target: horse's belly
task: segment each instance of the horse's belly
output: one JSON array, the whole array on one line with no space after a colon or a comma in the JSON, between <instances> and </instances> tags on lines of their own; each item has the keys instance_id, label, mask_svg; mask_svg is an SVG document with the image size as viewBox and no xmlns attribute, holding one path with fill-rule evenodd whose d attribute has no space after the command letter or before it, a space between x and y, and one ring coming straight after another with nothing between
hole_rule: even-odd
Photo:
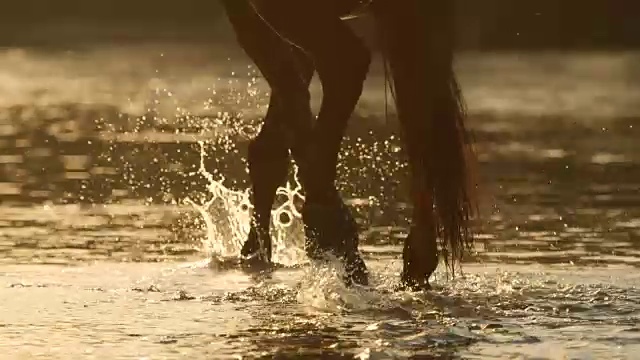
<instances>
[{"instance_id":1,"label":"horse's belly","mask_svg":"<svg viewBox=\"0 0 640 360\"><path fill-rule=\"evenodd\" d=\"M336 11L340 17L345 18L349 18L357 16L361 14L369 4L372 1L368 0L334 0Z\"/></svg>"}]
</instances>

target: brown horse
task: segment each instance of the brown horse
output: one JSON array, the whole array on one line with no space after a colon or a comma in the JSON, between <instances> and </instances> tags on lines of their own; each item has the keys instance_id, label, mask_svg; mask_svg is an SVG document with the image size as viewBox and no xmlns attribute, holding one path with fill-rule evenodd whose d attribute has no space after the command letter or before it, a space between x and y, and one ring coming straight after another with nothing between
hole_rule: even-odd
<instances>
[{"instance_id":1,"label":"brown horse","mask_svg":"<svg viewBox=\"0 0 640 360\"><path fill-rule=\"evenodd\" d=\"M367 268L358 251L358 230L350 211L344 204L335 186L338 155L347 123L360 97L371 59L371 52L341 19L363 4L362 0L222 0L241 46L253 60L271 87L272 92L268 111L260 134L251 142L249 150L249 167L253 190L254 213L250 234L241 252L247 261L271 262L270 218L276 190L287 177L289 150L297 164L306 199L302 212L306 238L305 249L311 258L321 259L328 252L344 260L348 282L368 284ZM452 2L447 0L371 0L366 4L375 18L382 52L391 75L393 93L410 165L413 214L410 232L404 243L401 284L412 289L429 288L429 278L438 266L439 255L452 269L472 244L470 221L475 209L469 165L470 146L464 125L465 115L460 92L453 70L453 33L454 11ZM310 105L309 83L316 70L322 84L323 98L318 117L314 123Z\"/></svg>"}]
</instances>

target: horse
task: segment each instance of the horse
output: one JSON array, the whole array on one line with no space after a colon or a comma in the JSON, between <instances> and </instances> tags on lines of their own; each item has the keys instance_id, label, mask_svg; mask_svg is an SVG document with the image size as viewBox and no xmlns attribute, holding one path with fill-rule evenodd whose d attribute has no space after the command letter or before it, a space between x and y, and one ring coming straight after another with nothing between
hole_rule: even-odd
<instances>
[{"instance_id":1,"label":"horse","mask_svg":"<svg viewBox=\"0 0 640 360\"><path fill-rule=\"evenodd\" d=\"M461 91L453 69L454 25L455 10L451 0L221 0L238 42L257 67L271 88L269 105L260 133L249 143L248 162L254 208L249 233L240 254L249 263L269 264L271 260L270 218L276 190L287 178L290 153L296 163L305 198L301 213L304 226L306 255L312 259L326 259L330 254L342 260L347 284L367 285L369 276L367 267L358 249L359 237L357 224L336 187L338 155L347 124L361 95L373 53L345 22L344 18L363 8L373 16L391 88L409 164L412 213L410 229L403 245L400 288L413 290L430 289L429 279L441 261L453 272L473 243L471 223L477 209L471 162L474 156L469 134L465 127L466 111ZM322 85L323 99L315 122L310 105L309 85L316 70Z\"/></svg>"}]
</instances>

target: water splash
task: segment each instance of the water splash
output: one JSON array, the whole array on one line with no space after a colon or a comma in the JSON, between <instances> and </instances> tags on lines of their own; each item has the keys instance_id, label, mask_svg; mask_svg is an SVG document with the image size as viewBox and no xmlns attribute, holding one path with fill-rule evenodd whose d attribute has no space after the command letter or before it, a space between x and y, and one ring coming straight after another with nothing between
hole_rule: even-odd
<instances>
[{"instance_id":1,"label":"water splash","mask_svg":"<svg viewBox=\"0 0 640 360\"><path fill-rule=\"evenodd\" d=\"M199 140L200 152L200 166L198 171L208 182L207 189L210 195L210 199L201 204L189 198L184 199L186 203L192 206L201 215L206 227L206 238L202 240L202 251L210 258L237 257L250 229L251 214L254 209L250 199L250 189L240 190L230 189L223 185L225 179L222 174L218 180L213 174L207 170L205 165L206 153L203 142ZM301 214L296 207L297 203L304 201L301 184L298 180L298 169L294 165L294 183L289 182L283 187L278 188L276 194L278 199L282 199L279 204L272 212L273 261L286 266L291 266L300 263L304 258Z\"/></svg>"}]
</instances>

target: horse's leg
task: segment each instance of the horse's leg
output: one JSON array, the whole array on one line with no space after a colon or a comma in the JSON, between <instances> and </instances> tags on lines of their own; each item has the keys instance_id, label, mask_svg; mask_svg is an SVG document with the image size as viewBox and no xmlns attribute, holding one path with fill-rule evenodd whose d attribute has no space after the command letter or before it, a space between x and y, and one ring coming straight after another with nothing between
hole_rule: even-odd
<instances>
[{"instance_id":1,"label":"horse's leg","mask_svg":"<svg viewBox=\"0 0 640 360\"><path fill-rule=\"evenodd\" d=\"M381 24L384 49L392 72L398 113L409 158L411 174L411 192L413 204L412 224L410 232L404 244L403 258L402 285L411 288L429 288L429 278L438 266L438 234L441 238L443 259L451 265L460 260L465 247L470 246L469 217L473 209L467 164L467 147L464 126L464 113L453 70L453 4L447 0L426 1L418 0L376 0L374 6L375 20Z\"/></svg>"},{"instance_id":2,"label":"horse's leg","mask_svg":"<svg viewBox=\"0 0 640 360\"><path fill-rule=\"evenodd\" d=\"M313 175L309 180L306 191L307 199L304 206L303 213L307 238L307 253L312 257L318 257L328 250L346 261L348 278L359 283L367 283L367 273L366 268L358 252L358 233L356 224L350 212L340 198L335 186L338 154L347 123L361 94L363 83L369 68L370 54L362 42L335 13L329 2L317 1L282 0L254 0L255 5L265 20L281 35L305 50L313 59L323 87L323 99L313 136L313 141L308 148L310 161L313 166L309 173Z\"/></svg>"},{"instance_id":3,"label":"horse's leg","mask_svg":"<svg viewBox=\"0 0 640 360\"><path fill-rule=\"evenodd\" d=\"M241 250L241 255L246 258L255 260L259 262L270 262L272 247L270 232L271 212L277 188L283 184L286 179L288 171L288 159L289 153L284 132L282 132L281 126L278 122L283 114L283 110L276 95L272 94L268 110L264 120L264 124L259 134L250 142L248 152L248 161L249 175L252 186L252 202L254 207L251 216L251 225L249 234Z\"/></svg>"},{"instance_id":4,"label":"horse's leg","mask_svg":"<svg viewBox=\"0 0 640 360\"><path fill-rule=\"evenodd\" d=\"M393 73L393 83L402 133L408 156L411 176L410 191L413 208L411 227L408 237L404 241L401 284L412 288L421 287L429 288L428 279L438 266L437 238L436 228L431 214L433 210L433 199L430 188L425 183L426 176L423 164L426 159L424 155L428 148L426 134L428 130L426 126L427 122L421 121L428 116L425 106L421 103L427 100L419 97L423 94L410 92L416 87L411 83L420 80L415 77L423 59L419 58L410 45L415 39L414 32L418 30L413 28L409 19L402 20L398 4L383 0L379 0L374 9L377 21L381 22L390 67Z\"/></svg>"},{"instance_id":5,"label":"horse's leg","mask_svg":"<svg viewBox=\"0 0 640 360\"><path fill-rule=\"evenodd\" d=\"M255 12L253 8L246 0L224 0L223 2L239 43L254 62L271 87L272 91L269 105L262 129L256 138L250 143L248 158L254 209L249 236L240 253L246 257L253 257L260 262L269 262L271 258L271 238L269 233L272 207L277 188L283 184L288 172L288 156L290 148L299 165L303 184L305 183L306 168L301 144L305 144L310 134L312 118L308 88L314 71L313 63L303 52L281 39Z\"/></svg>"}]
</instances>

